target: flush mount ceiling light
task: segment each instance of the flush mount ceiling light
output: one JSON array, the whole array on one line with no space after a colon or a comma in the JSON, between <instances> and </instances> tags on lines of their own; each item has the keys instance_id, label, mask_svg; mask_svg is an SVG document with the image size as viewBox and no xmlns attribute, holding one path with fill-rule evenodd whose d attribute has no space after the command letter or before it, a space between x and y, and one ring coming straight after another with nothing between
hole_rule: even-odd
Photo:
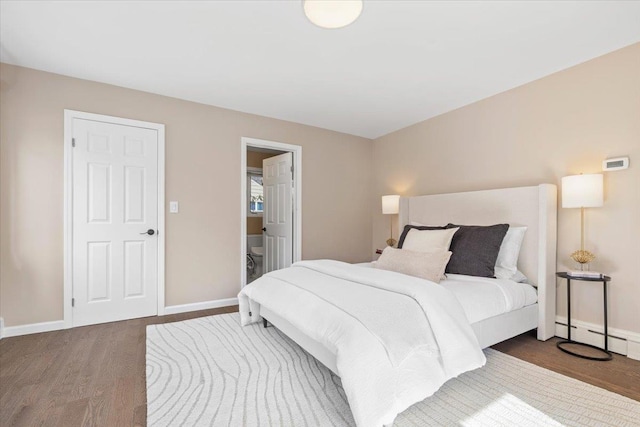
<instances>
[{"instance_id":1,"label":"flush mount ceiling light","mask_svg":"<svg viewBox=\"0 0 640 427\"><path fill-rule=\"evenodd\" d=\"M335 29L344 27L354 22L361 14L363 7L363 0L303 0L303 6L305 14L312 23L322 28L329 29Z\"/></svg>"}]
</instances>

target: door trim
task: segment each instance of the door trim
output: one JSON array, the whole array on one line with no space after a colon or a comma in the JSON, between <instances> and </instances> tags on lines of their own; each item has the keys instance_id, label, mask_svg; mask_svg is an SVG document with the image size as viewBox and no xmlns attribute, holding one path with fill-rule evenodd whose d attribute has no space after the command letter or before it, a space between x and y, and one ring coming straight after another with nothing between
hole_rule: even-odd
<instances>
[{"instance_id":1,"label":"door trim","mask_svg":"<svg viewBox=\"0 0 640 427\"><path fill-rule=\"evenodd\" d=\"M64 210L63 219L64 247L63 252L64 262L63 285L63 316L65 329L73 327L73 312L71 303L73 295L73 174L72 119L83 119L120 125L124 125L156 130L158 135L158 265L157 316L163 315L165 311L165 216L164 208L165 202L165 125L156 123L64 109Z\"/></svg>"},{"instance_id":2,"label":"door trim","mask_svg":"<svg viewBox=\"0 0 640 427\"><path fill-rule=\"evenodd\" d=\"M293 238L293 257L292 261L295 262L302 260L302 146L277 142L246 137L241 137L241 190L240 217L241 221L240 242L240 290L246 285L246 256L247 252L246 243L246 215L247 209L246 202L247 148L250 147L271 149L286 152L291 152L293 156L294 173L293 177L294 187L294 196L295 200L293 206L294 211Z\"/></svg>"}]
</instances>

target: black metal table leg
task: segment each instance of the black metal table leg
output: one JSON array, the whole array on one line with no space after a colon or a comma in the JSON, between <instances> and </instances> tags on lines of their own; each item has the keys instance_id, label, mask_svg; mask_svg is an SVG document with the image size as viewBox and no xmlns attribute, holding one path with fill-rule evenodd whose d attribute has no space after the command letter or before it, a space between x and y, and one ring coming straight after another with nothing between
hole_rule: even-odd
<instances>
[{"instance_id":1,"label":"black metal table leg","mask_svg":"<svg viewBox=\"0 0 640 427\"><path fill-rule=\"evenodd\" d=\"M567 340L571 342L571 294L570 290L571 286L571 280L567 278L567 329L568 327L567 334Z\"/></svg>"},{"instance_id":2,"label":"black metal table leg","mask_svg":"<svg viewBox=\"0 0 640 427\"><path fill-rule=\"evenodd\" d=\"M603 296L604 306L604 348L605 352L609 353L608 348L608 329L607 298L607 281L603 281L604 297Z\"/></svg>"},{"instance_id":3,"label":"black metal table leg","mask_svg":"<svg viewBox=\"0 0 640 427\"><path fill-rule=\"evenodd\" d=\"M607 277L603 280L604 298L604 337L605 343L603 348L588 344L578 342L571 339L571 279L565 275L561 275L567 280L567 339L559 341L556 345L561 351L574 356L590 360L599 361L607 361L612 359L612 354L608 349L608 323L607 300L607 281L611 279ZM599 357L595 357L583 355L562 347L566 344L592 348L604 352L607 356Z\"/></svg>"}]
</instances>

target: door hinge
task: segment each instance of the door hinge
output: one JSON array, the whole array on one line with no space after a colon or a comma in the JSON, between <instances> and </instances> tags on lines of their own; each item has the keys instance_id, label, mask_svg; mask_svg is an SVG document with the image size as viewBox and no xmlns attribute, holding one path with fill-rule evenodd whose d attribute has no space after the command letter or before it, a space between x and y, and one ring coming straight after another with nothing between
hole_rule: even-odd
<instances>
[{"instance_id":1,"label":"door hinge","mask_svg":"<svg viewBox=\"0 0 640 427\"><path fill-rule=\"evenodd\" d=\"M75 298L72 298L72 302L71 300L72 304L72 307L76 306L75 305Z\"/></svg>"},{"instance_id":2,"label":"door hinge","mask_svg":"<svg viewBox=\"0 0 640 427\"><path fill-rule=\"evenodd\" d=\"M292 178L293 180L294 174L294 167L292 164L290 170L291 170Z\"/></svg>"},{"instance_id":3,"label":"door hinge","mask_svg":"<svg viewBox=\"0 0 640 427\"><path fill-rule=\"evenodd\" d=\"M75 141L75 138L72 138L72 146L74 149L76 145Z\"/></svg>"}]
</instances>

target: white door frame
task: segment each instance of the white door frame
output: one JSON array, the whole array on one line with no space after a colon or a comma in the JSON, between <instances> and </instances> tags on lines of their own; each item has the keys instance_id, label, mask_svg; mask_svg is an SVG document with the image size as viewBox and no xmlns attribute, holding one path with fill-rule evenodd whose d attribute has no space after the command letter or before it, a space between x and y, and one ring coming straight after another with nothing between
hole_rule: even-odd
<instances>
[{"instance_id":1,"label":"white door frame","mask_svg":"<svg viewBox=\"0 0 640 427\"><path fill-rule=\"evenodd\" d=\"M246 256L247 252L246 241L247 195L247 147L263 148L293 153L293 157L294 173L293 177L294 187L294 199L293 207L294 211L293 226L293 263L302 260L302 146L245 137L241 137L241 192L240 215L241 220L240 251L241 262L240 281L240 290L246 285Z\"/></svg>"},{"instance_id":2,"label":"white door frame","mask_svg":"<svg viewBox=\"0 0 640 427\"><path fill-rule=\"evenodd\" d=\"M89 113L64 109L64 213L63 217L64 225L64 249L63 304L64 328L71 328L73 324L72 298L73 294L73 185L73 168L72 125L73 119L83 119L120 125L124 125L156 130L158 135L158 264L158 270L157 315L163 315L165 311L165 215L164 211L165 199L165 125L161 124L128 119L98 114Z\"/></svg>"}]
</instances>

